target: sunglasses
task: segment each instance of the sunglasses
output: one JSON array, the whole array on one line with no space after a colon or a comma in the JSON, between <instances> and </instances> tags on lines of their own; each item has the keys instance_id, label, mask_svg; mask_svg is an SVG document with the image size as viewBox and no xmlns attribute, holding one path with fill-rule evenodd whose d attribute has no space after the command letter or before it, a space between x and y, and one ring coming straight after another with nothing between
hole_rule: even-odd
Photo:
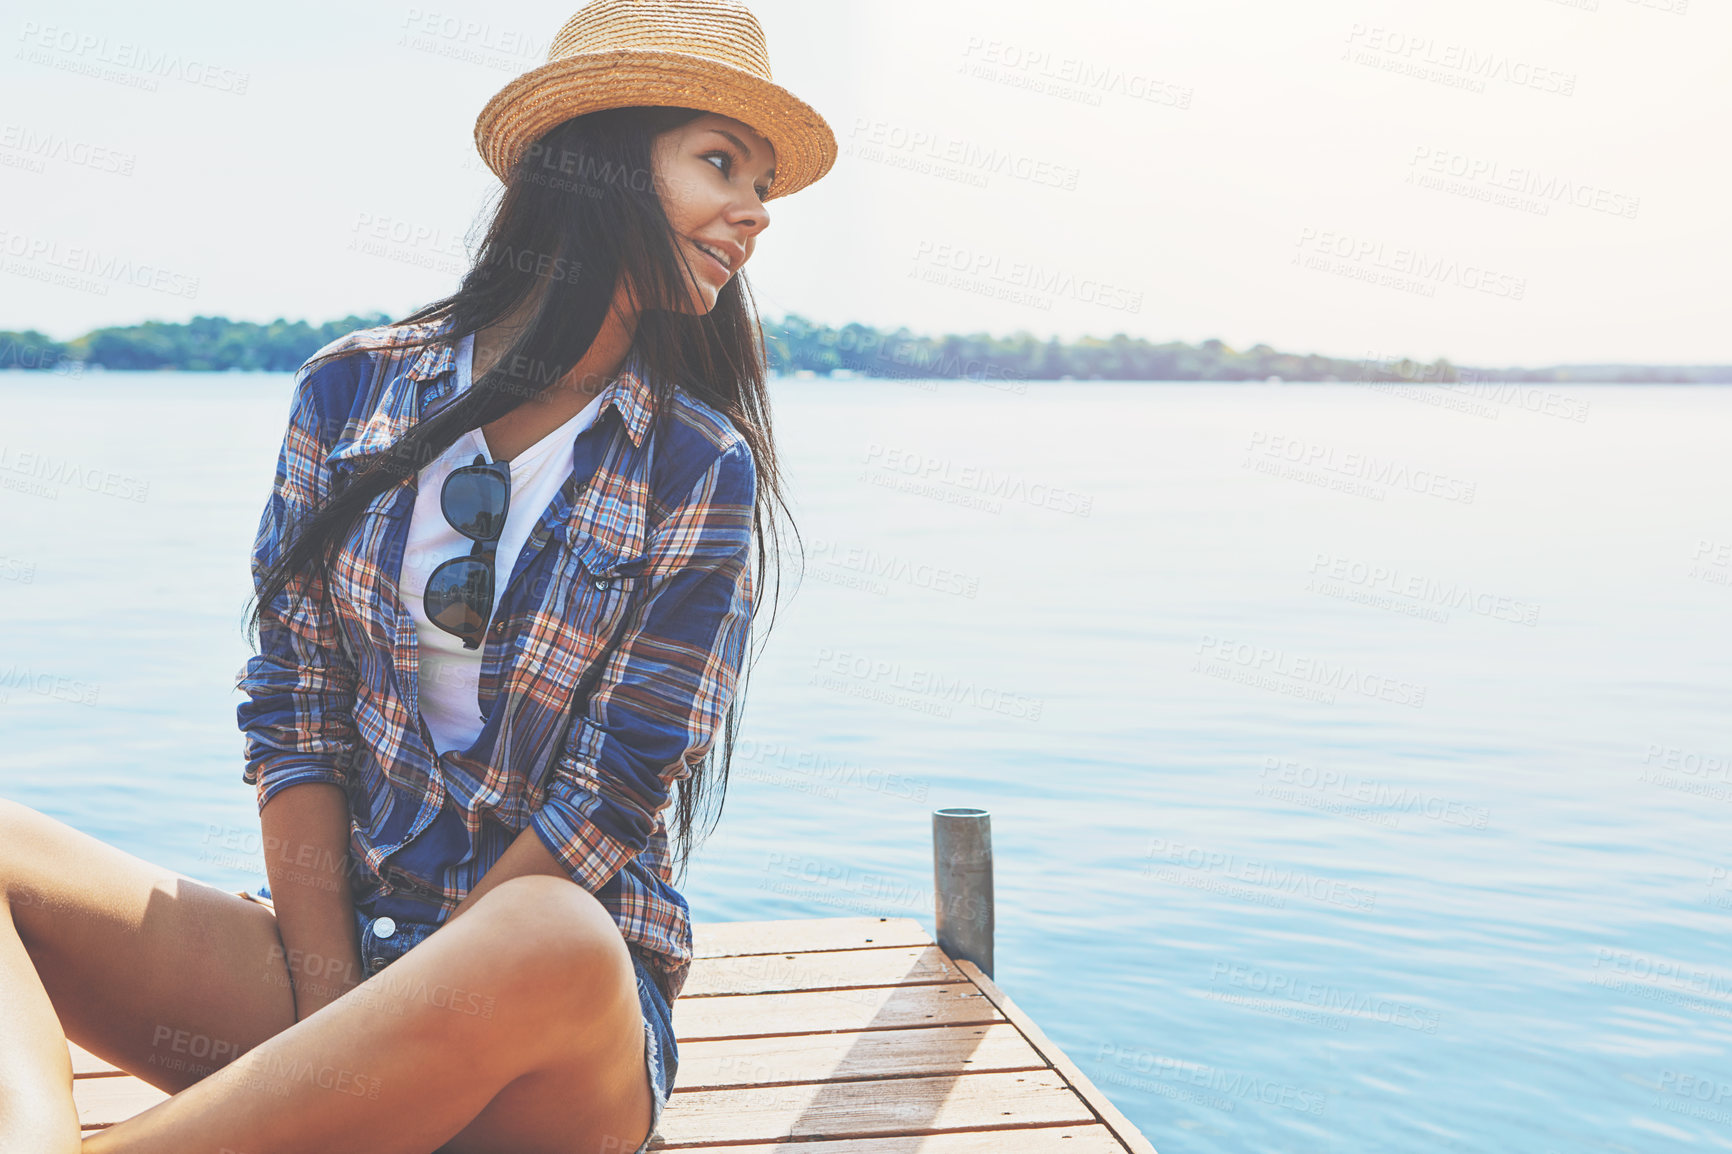
<instances>
[{"instance_id":1,"label":"sunglasses","mask_svg":"<svg viewBox=\"0 0 1732 1154\"><path fill-rule=\"evenodd\" d=\"M455 469L446 477L441 492L441 509L452 527L475 542L469 554L445 560L429 576L424 595L424 608L429 619L442 629L463 639L466 650L479 648L494 606L496 549L508 513L510 496L510 462L489 462L479 453L472 464Z\"/></svg>"}]
</instances>

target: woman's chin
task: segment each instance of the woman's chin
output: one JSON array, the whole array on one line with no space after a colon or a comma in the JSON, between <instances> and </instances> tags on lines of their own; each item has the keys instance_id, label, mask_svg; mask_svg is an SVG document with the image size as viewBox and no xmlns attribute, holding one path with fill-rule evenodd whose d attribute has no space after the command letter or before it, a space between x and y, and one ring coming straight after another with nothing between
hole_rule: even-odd
<instances>
[{"instance_id":1,"label":"woman's chin","mask_svg":"<svg viewBox=\"0 0 1732 1154\"><path fill-rule=\"evenodd\" d=\"M709 286L705 286L696 290L688 299L686 311L699 315L706 315L713 311L719 298L719 291Z\"/></svg>"}]
</instances>

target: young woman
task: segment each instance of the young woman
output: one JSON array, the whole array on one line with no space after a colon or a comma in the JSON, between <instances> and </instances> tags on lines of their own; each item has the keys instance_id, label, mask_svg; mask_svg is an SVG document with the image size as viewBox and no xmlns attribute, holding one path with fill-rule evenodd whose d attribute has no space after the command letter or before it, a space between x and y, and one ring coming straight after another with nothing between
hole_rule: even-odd
<instances>
[{"instance_id":1,"label":"young woman","mask_svg":"<svg viewBox=\"0 0 1732 1154\"><path fill-rule=\"evenodd\" d=\"M670 1015L692 959L691 932L662 815L677 790L678 859L683 867L705 768L727 769L744 655L779 490L757 326L739 276L770 219L764 203L822 178L836 159L835 140L821 116L771 81L760 28L745 8L722 0L596 0L564 25L543 64L500 90L476 123L477 146L506 186L479 252L457 291L395 324L351 334L316 353L296 376L288 427L253 555L260 648L239 677L247 782L256 784L269 885L251 900L146 862L14 802L0 809L0 1152L511 1154L643 1151L653 1136L678 1066ZM81 1141L70 1089L66 1038L174 1095L144 1113Z\"/></svg>"}]
</instances>

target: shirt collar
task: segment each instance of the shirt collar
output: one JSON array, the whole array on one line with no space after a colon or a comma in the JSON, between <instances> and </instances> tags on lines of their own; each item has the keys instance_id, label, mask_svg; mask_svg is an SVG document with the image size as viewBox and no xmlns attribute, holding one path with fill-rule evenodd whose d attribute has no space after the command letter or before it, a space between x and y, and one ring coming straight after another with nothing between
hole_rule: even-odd
<instances>
[{"instance_id":1,"label":"shirt collar","mask_svg":"<svg viewBox=\"0 0 1732 1154\"><path fill-rule=\"evenodd\" d=\"M617 411L635 446L641 447L649 425L654 405L648 364L640 349L634 344L614 379L600 391L600 413L611 406ZM454 401L472 385L472 381L460 388L455 388L457 340L437 339L419 351L404 374L408 378L424 383L422 420L430 417ZM443 339L452 325L447 317L433 326L432 335ZM449 381L440 381L449 374Z\"/></svg>"},{"instance_id":2,"label":"shirt collar","mask_svg":"<svg viewBox=\"0 0 1732 1154\"><path fill-rule=\"evenodd\" d=\"M404 375L410 379L427 382L455 368L456 341L436 341L421 349ZM439 323L433 331L441 336L448 331L451 323L447 320Z\"/></svg>"}]
</instances>

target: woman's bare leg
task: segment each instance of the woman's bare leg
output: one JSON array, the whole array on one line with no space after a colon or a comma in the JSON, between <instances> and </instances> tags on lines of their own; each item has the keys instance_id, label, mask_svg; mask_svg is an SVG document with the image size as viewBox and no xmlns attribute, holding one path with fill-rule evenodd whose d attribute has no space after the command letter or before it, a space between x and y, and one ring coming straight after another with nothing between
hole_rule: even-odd
<instances>
[{"instance_id":1,"label":"woman's bare leg","mask_svg":"<svg viewBox=\"0 0 1732 1154\"><path fill-rule=\"evenodd\" d=\"M171 1099L84 1142L85 1154L172 1154L225 1148L246 1154L426 1154L464 1132L457 1148L528 1154L634 1150L649 1130L650 1101L643 1055L643 1025L629 955L613 921L591 895L566 879L535 875L509 879L378 975ZM490 1127L470 1127L503 1091L520 1099Z\"/></svg>"},{"instance_id":2,"label":"woman's bare leg","mask_svg":"<svg viewBox=\"0 0 1732 1154\"><path fill-rule=\"evenodd\" d=\"M79 1124L72 1094L73 1075L64 1035L32 962L11 926L11 912L0 895L0 1011L0 1089L0 1154L71 1154L79 1149Z\"/></svg>"},{"instance_id":3,"label":"woman's bare leg","mask_svg":"<svg viewBox=\"0 0 1732 1154\"><path fill-rule=\"evenodd\" d=\"M650 1101L643 1068L643 1028L629 954L606 910L583 888L557 877L512 878L383 972L301 1023L294 1023L287 970L272 910L137 858L21 805L0 803L0 1014L0 1152L219 1151L428 1151L456 1135L453 1150L633 1150L648 1130ZM92 1052L176 1096L79 1144L64 1043L67 1036Z\"/></svg>"},{"instance_id":4,"label":"woman's bare leg","mask_svg":"<svg viewBox=\"0 0 1732 1154\"><path fill-rule=\"evenodd\" d=\"M294 1022L293 1001L274 915L266 908L133 856L20 804L0 800L0 1016L0 1152L78 1150L80 1141L66 1049L66 1037L161 1089L177 1091Z\"/></svg>"}]
</instances>

